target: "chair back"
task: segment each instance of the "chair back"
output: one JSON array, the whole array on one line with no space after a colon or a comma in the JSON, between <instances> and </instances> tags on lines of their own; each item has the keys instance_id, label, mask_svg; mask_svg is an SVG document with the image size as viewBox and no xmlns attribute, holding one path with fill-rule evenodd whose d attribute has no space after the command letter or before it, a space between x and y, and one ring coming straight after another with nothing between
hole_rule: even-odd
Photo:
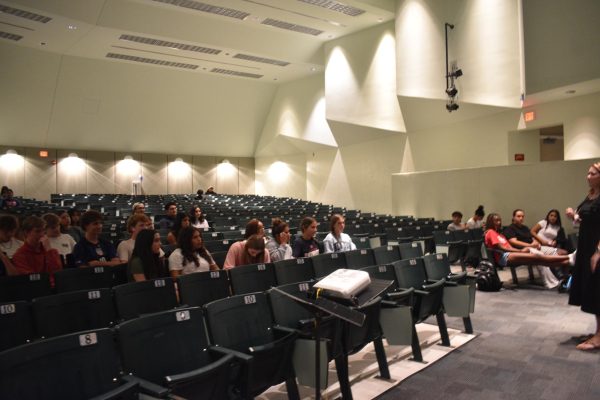
<instances>
[{"instance_id":1,"label":"chair back","mask_svg":"<svg viewBox=\"0 0 600 400\"><path fill-rule=\"evenodd\" d=\"M115 301L118 313L120 319L129 319L137 317L142 314L152 313L166 310L174 308L178 305L175 290L174 283L172 278L162 278L158 279L128 283L114 287Z\"/></svg>"},{"instance_id":2,"label":"chair back","mask_svg":"<svg viewBox=\"0 0 600 400\"><path fill-rule=\"evenodd\" d=\"M49 275L46 273L35 273L33 274L0 277L0 302L10 302L22 300L28 301L36 297L51 295L51 289Z\"/></svg>"},{"instance_id":3,"label":"chair back","mask_svg":"<svg viewBox=\"0 0 600 400\"><path fill-rule=\"evenodd\" d=\"M242 294L265 291L277 285L273 263L258 263L260 264L255 264L240 266L228 270L231 282L232 290L233 294Z\"/></svg>"},{"instance_id":4,"label":"chair back","mask_svg":"<svg viewBox=\"0 0 600 400\"><path fill-rule=\"evenodd\" d=\"M320 254L312 257L312 263L316 278L320 278L328 275L340 268L346 268L346 262L344 253L327 253L325 254Z\"/></svg>"},{"instance_id":5,"label":"chair back","mask_svg":"<svg viewBox=\"0 0 600 400\"><path fill-rule=\"evenodd\" d=\"M55 288L57 293L61 293L73 291L97 289L104 288L108 288L112 287L113 281L113 276L112 267L83 267L81 268L76 268L64 269L55 273Z\"/></svg>"},{"instance_id":6,"label":"chair back","mask_svg":"<svg viewBox=\"0 0 600 400\"><path fill-rule=\"evenodd\" d=\"M0 351L26 343L34 338L33 321L29 302L23 301L16 301L9 303L4 303L0 304Z\"/></svg>"},{"instance_id":7,"label":"chair back","mask_svg":"<svg viewBox=\"0 0 600 400\"><path fill-rule=\"evenodd\" d=\"M275 270L276 278L278 285L285 285L291 283L301 282L311 280L315 278L315 275L312 262L312 258L308 257L306 258L300 258L277 261L273 263Z\"/></svg>"},{"instance_id":8,"label":"chair back","mask_svg":"<svg viewBox=\"0 0 600 400\"><path fill-rule=\"evenodd\" d=\"M193 273L179 276L177 280L180 299L180 304L190 306L201 306L215 300L230 296L230 290L228 277L226 271L220 270L218 271L210 271Z\"/></svg>"},{"instance_id":9,"label":"chair back","mask_svg":"<svg viewBox=\"0 0 600 400\"><path fill-rule=\"evenodd\" d=\"M367 266L376 265L376 263L373 250L369 248L370 249L359 249L345 252L346 264L347 268L355 269L359 269Z\"/></svg>"}]
</instances>

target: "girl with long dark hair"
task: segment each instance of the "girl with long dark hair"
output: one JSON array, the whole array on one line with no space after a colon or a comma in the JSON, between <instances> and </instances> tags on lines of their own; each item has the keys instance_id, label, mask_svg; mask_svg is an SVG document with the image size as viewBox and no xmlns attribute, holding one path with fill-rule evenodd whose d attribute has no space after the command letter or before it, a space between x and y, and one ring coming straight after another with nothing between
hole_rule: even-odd
<instances>
[{"instance_id":1,"label":"girl with long dark hair","mask_svg":"<svg viewBox=\"0 0 600 400\"><path fill-rule=\"evenodd\" d=\"M181 230L178 239L178 246L169 257L169 270L172 277L176 277L182 274L187 274L197 272L202 272L212 270L218 270L219 268L208 251L205 247L200 231L192 227L186 227Z\"/></svg>"},{"instance_id":2,"label":"girl with long dark hair","mask_svg":"<svg viewBox=\"0 0 600 400\"><path fill-rule=\"evenodd\" d=\"M137 235L131 257L128 263L129 274L130 280L137 281L143 281L158 278L164 275L164 265L163 261L160 257L161 243L160 236L158 232L154 230L141 230Z\"/></svg>"}]
</instances>

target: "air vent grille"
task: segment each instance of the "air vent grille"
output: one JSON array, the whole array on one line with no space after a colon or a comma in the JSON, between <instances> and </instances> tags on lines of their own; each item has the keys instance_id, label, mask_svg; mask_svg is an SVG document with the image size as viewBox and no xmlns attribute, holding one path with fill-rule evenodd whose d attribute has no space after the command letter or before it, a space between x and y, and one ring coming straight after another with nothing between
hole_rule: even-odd
<instances>
[{"instance_id":1,"label":"air vent grille","mask_svg":"<svg viewBox=\"0 0 600 400\"><path fill-rule=\"evenodd\" d=\"M138 62L157 65L172 67L194 70L198 68L198 65L183 63L174 62L163 60L140 57L115 53L107 53L106 56L108 58L118 59L122 60Z\"/></svg>"},{"instance_id":2,"label":"air vent grille","mask_svg":"<svg viewBox=\"0 0 600 400\"><path fill-rule=\"evenodd\" d=\"M366 11L358 8L340 3L336 1L328 0L297 0L309 4L314 5L351 16L358 16L366 12Z\"/></svg>"},{"instance_id":3,"label":"air vent grille","mask_svg":"<svg viewBox=\"0 0 600 400\"><path fill-rule=\"evenodd\" d=\"M316 29L308 27L287 22L270 18L266 18L261 24L272 26L279 28L297 32L311 35L316 36L320 35L323 31Z\"/></svg>"},{"instance_id":4,"label":"air vent grille","mask_svg":"<svg viewBox=\"0 0 600 400\"><path fill-rule=\"evenodd\" d=\"M239 53L232 57L234 58L241 59L251 61L280 66L286 66L290 64L289 62L281 61L278 60L254 56L240 53Z\"/></svg>"},{"instance_id":5,"label":"air vent grille","mask_svg":"<svg viewBox=\"0 0 600 400\"><path fill-rule=\"evenodd\" d=\"M156 46L166 47L174 49L210 54L219 54L221 50L186 44L175 42L166 41L155 39L131 35L122 34L119 39L138 43Z\"/></svg>"},{"instance_id":6,"label":"air vent grille","mask_svg":"<svg viewBox=\"0 0 600 400\"><path fill-rule=\"evenodd\" d=\"M259 79L258 78L263 78L263 75L249 73L231 70L224 69L220 68L213 68L210 72L228 75Z\"/></svg>"},{"instance_id":7,"label":"air vent grille","mask_svg":"<svg viewBox=\"0 0 600 400\"><path fill-rule=\"evenodd\" d=\"M52 20L53 18L42 15L15 8L3 5L0 5L0 13L3 13L23 18L42 23L46 23Z\"/></svg>"},{"instance_id":8,"label":"air vent grille","mask_svg":"<svg viewBox=\"0 0 600 400\"><path fill-rule=\"evenodd\" d=\"M156 2L168 4L176 6L195 10L214 14L222 16L234 18L242 20L249 16L250 14L246 12L229 8L221 7L208 4L192 0L152 0Z\"/></svg>"},{"instance_id":9,"label":"air vent grille","mask_svg":"<svg viewBox=\"0 0 600 400\"><path fill-rule=\"evenodd\" d=\"M0 38L5 39L16 41L18 41L23 38L23 36L6 32L0 31Z\"/></svg>"}]
</instances>

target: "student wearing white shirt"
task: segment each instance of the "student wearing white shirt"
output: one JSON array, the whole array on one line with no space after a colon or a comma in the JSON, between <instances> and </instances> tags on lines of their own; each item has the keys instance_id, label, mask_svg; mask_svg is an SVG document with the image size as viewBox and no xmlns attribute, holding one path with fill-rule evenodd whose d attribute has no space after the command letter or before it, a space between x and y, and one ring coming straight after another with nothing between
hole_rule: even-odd
<instances>
[{"instance_id":1,"label":"student wearing white shirt","mask_svg":"<svg viewBox=\"0 0 600 400\"><path fill-rule=\"evenodd\" d=\"M330 220L330 232L323 241L324 249L324 253L335 253L353 250L357 249L356 246L352 241L349 235L343 233L345 226L345 218L339 214L333 214Z\"/></svg>"},{"instance_id":2,"label":"student wearing white shirt","mask_svg":"<svg viewBox=\"0 0 600 400\"><path fill-rule=\"evenodd\" d=\"M42 218L46 224L46 234L49 241L50 247L56 249L64 261L67 255L72 253L76 243L71 235L62 233L60 231L60 221L58 215L51 213L43 214Z\"/></svg>"}]
</instances>

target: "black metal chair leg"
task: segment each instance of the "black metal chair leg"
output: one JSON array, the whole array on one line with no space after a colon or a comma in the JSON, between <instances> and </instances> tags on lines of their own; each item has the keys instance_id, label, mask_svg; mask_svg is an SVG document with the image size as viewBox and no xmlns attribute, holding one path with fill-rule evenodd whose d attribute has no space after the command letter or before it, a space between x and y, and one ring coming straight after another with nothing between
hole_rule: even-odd
<instances>
[{"instance_id":1,"label":"black metal chair leg","mask_svg":"<svg viewBox=\"0 0 600 400\"><path fill-rule=\"evenodd\" d=\"M441 344L444 346L450 346L450 342L445 319L443 311L442 311L436 315L436 317L438 325L441 338Z\"/></svg>"},{"instance_id":2,"label":"black metal chair leg","mask_svg":"<svg viewBox=\"0 0 600 400\"><path fill-rule=\"evenodd\" d=\"M286 380L286 390L287 388L288 399L293 400L300 400L300 397L296 379L295 377L291 377Z\"/></svg>"},{"instance_id":3,"label":"black metal chair leg","mask_svg":"<svg viewBox=\"0 0 600 400\"><path fill-rule=\"evenodd\" d=\"M419 362L423 362L423 359L421 350L420 343L417 332L416 333L416 328L413 323L412 332L412 339L411 344L413 356L413 360Z\"/></svg>"},{"instance_id":4,"label":"black metal chair leg","mask_svg":"<svg viewBox=\"0 0 600 400\"><path fill-rule=\"evenodd\" d=\"M386 379L391 379L390 375L387 360L386 354L383 346L382 337L379 337L373 341L374 346L377 360L379 367L380 377Z\"/></svg>"},{"instance_id":5,"label":"black metal chair leg","mask_svg":"<svg viewBox=\"0 0 600 400\"><path fill-rule=\"evenodd\" d=\"M338 378L340 385L340 390L343 400L351 400L353 399L351 390L349 382L348 359L347 355L343 354L335 358L335 362Z\"/></svg>"},{"instance_id":6,"label":"black metal chair leg","mask_svg":"<svg viewBox=\"0 0 600 400\"><path fill-rule=\"evenodd\" d=\"M472 324L471 321L470 316L466 317L463 317L463 321L465 329L465 333L472 334L473 332Z\"/></svg>"}]
</instances>

